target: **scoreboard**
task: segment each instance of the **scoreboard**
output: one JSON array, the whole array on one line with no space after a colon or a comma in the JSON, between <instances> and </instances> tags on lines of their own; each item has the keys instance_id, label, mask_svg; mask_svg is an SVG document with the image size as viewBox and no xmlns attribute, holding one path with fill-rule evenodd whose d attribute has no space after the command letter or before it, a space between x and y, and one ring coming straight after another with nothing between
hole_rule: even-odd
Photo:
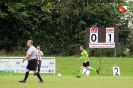
<instances>
[{"instance_id":1,"label":"scoreboard","mask_svg":"<svg viewBox=\"0 0 133 88\"><path fill-rule=\"evenodd\" d=\"M110 28L112 27L101 28L103 27L99 28L97 27L93 27L89 28L91 27L86 27L86 48L117 48L118 46L118 29L116 28L112 28L114 27Z\"/></svg>"}]
</instances>

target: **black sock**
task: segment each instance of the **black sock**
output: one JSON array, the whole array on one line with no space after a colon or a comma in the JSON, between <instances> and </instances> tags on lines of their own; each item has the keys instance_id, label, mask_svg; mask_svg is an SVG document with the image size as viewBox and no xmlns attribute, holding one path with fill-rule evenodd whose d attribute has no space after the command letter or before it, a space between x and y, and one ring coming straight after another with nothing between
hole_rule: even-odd
<instances>
[{"instance_id":1,"label":"black sock","mask_svg":"<svg viewBox=\"0 0 133 88\"><path fill-rule=\"evenodd\" d=\"M43 81L39 73L37 72L36 74L40 81Z\"/></svg>"},{"instance_id":2,"label":"black sock","mask_svg":"<svg viewBox=\"0 0 133 88\"><path fill-rule=\"evenodd\" d=\"M24 80L26 81L29 75L29 72L27 72L26 71Z\"/></svg>"}]
</instances>

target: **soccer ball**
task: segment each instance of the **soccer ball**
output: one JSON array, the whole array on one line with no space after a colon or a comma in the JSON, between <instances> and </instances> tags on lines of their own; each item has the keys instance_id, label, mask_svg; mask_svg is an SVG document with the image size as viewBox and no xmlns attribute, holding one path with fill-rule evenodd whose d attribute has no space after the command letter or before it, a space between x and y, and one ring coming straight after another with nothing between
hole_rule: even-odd
<instances>
[{"instance_id":1,"label":"soccer ball","mask_svg":"<svg viewBox=\"0 0 133 88\"><path fill-rule=\"evenodd\" d=\"M61 76L60 72L58 75L58 78L62 77Z\"/></svg>"}]
</instances>

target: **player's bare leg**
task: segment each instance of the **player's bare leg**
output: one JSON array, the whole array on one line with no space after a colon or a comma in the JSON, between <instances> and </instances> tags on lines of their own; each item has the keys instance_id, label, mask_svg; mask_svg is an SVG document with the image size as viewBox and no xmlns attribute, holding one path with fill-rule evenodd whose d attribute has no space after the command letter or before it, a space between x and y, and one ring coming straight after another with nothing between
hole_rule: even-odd
<instances>
[{"instance_id":1,"label":"player's bare leg","mask_svg":"<svg viewBox=\"0 0 133 88\"><path fill-rule=\"evenodd\" d=\"M31 70L27 69L26 70L26 71L24 79L19 81L19 82L24 83L26 83L26 81L29 75L29 71Z\"/></svg>"},{"instance_id":2,"label":"player's bare leg","mask_svg":"<svg viewBox=\"0 0 133 88\"><path fill-rule=\"evenodd\" d=\"M89 66L87 66L87 69L90 70L96 71L99 76L99 70L96 70L96 69Z\"/></svg>"},{"instance_id":3,"label":"player's bare leg","mask_svg":"<svg viewBox=\"0 0 133 88\"><path fill-rule=\"evenodd\" d=\"M87 66L87 70L90 70L90 66Z\"/></svg>"},{"instance_id":4,"label":"player's bare leg","mask_svg":"<svg viewBox=\"0 0 133 88\"><path fill-rule=\"evenodd\" d=\"M82 65L78 76L75 77L80 78L81 78L81 76L83 71L83 67Z\"/></svg>"}]
</instances>

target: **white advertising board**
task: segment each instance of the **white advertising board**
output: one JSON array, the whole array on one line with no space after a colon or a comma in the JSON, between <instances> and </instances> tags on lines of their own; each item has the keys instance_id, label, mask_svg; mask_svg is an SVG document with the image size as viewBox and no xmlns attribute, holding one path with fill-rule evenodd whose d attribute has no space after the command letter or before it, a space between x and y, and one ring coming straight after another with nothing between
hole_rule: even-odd
<instances>
[{"instance_id":1,"label":"white advertising board","mask_svg":"<svg viewBox=\"0 0 133 88\"><path fill-rule=\"evenodd\" d=\"M14 58L10 59L1 59L0 57L0 73L3 73L13 71L15 73L25 73L26 67L28 63L28 61L24 61L26 62L22 63L22 58L25 58L23 57L19 58L19 56L17 60L17 56L14 60ZM55 73L56 69L55 67L56 63L55 61L55 57L43 57L42 60L40 73Z\"/></svg>"}]
</instances>

